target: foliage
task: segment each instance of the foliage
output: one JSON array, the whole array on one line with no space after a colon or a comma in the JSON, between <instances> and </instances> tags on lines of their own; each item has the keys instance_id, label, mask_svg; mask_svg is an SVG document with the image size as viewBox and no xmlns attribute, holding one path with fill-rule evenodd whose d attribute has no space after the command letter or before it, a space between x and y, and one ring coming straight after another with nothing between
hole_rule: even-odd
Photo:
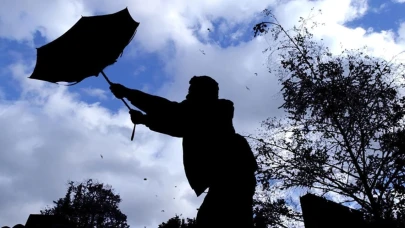
<instances>
[{"instance_id":1,"label":"foliage","mask_svg":"<svg viewBox=\"0 0 405 228\"><path fill-rule=\"evenodd\" d=\"M196 228L196 221L197 220L188 218L186 219L180 219L179 215L174 216L176 217L171 218L166 222L164 222L157 227L160 228ZM268 223L275 224L279 222L277 221L275 222L271 220L276 217L272 216L272 214L267 214L268 210L267 210L263 207L261 209L257 209L256 212L257 215L255 221L255 228L264 228L263 224L270 224ZM267 206L268 205L264 205L262 206Z\"/></svg>"},{"instance_id":2,"label":"foliage","mask_svg":"<svg viewBox=\"0 0 405 228\"><path fill-rule=\"evenodd\" d=\"M288 228L293 227L290 225L286 225L284 220L286 219L288 220L301 221L302 223L302 219L299 213L294 210L289 206L288 207L288 202L284 199L276 199L274 200L255 200L254 205L254 212L255 216L254 220L255 224L255 227L260 228L268 226L271 227L281 227Z\"/></svg>"},{"instance_id":3,"label":"foliage","mask_svg":"<svg viewBox=\"0 0 405 228\"><path fill-rule=\"evenodd\" d=\"M91 178L85 182L76 185L73 181L69 182L67 192L64 198L61 198L57 201L53 201L55 205L53 208L46 208L45 210L41 210L41 214L48 215L55 215L60 216L66 219L76 228L88 228L86 227L109 228L115 227L120 228L130 228L126 221L128 217L122 213L118 207L121 200L119 195L114 193L110 186L106 186L102 183L94 182Z\"/></svg>"},{"instance_id":4,"label":"foliage","mask_svg":"<svg viewBox=\"0 0 405 228\"><path fill-rule=\"evenodd\" d=\"M186 218L188 219L184 220L186 219L179 219L181 218L177 215L174 217L169 219L166 223L164 222L157 227L160 228L194 228L196 227L196 223L195 219Z\"/></svg>"},{"instance_id":5,"label":"foliage","mask_svg":"<svg viewBox=\"0 0 405 228\"><path fill-rule=\"evenodd\" d=\"M271 188L269 180L280 180L281 184L277 186L280 190L296 188L306 188L319 194L339 196L345 200L338 202L344 204L350 203L361 210L372 220L393 219L404 222L405 208L405 142L405 130L403 126L405 98L401 93L404 88L403 80L404 65L393 60L389 61L368 55L366 48L354 50L345 50L338 55L334 54L320 42L316 40L310 30L316 28L317 22L308 27L308 20L301 19L302 26L286 31L269 10L263 12L273 20L257 24L254 28L256 35L270 34L274 40L274 45L267 50L276 55L280 61L277 68L270 70L278 75L284 102L281 107L286 111L286 118L269 118L263 122L257 146L258 158L260 162L259 180L265 191ZM281 208L286 204L279 202ZM286 214L287 210L280 213Z\"/></svg>"}]
</instances>

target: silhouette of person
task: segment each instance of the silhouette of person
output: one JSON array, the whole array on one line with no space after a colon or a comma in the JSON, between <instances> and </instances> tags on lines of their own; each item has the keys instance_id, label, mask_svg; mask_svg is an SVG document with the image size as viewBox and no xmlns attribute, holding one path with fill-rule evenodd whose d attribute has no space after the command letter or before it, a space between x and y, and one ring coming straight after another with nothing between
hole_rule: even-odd
<instances>
[{"instance_id":1,"label":"silhouette of person","mask_svg":"<svg viewBox=\"0 0 405 228\"><path fill-rule=\"evenodd\" d=\"M219 89L217 81L208 76L193 76L190 81L189 90L185 100L181 102L170 101L164 98L145 93L141 91L127 88L119 84L111 84L110 89L117 98L127 98L130 102L144 113L134 110L130 111L131 119L134 124L143 124L153 131L176 137L183 137L183 162L186 176L191 187L199 197L208 187L208 192L202 204L197 213L196 223L199 228L212 227L253 227L253 197L256 185L256 179L254 174L258 167L252 151L246 139L242 136L236 133L233 124L234 106L232 101L218 98Z\"/></svg>"},{"instance_id":2,"label":"silhouette of person","mask_svg":"<svg viewBox=\"0 0 405 228\"><path fill-rule=\"evenodd\" d=\"M16 224L18 225L13 226L13 228L24 228L25 226L21 224Z\"/></svg>"}]
</instances>

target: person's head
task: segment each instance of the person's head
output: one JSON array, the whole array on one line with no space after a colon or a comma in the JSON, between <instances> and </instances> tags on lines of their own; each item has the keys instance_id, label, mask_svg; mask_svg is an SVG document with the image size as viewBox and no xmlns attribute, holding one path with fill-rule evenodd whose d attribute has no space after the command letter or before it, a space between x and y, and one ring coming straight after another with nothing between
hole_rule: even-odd
<instances>
[{"instance_id":1,"label":"person's head","mask_svg":"<svg viewBox=\"0 0 405 228\"><path fill-rule=\"evenodd\" d=\"M18 225L13 226L13 228L24 228L25 226L21 224L16 224Z\"/></svg>"},{"instance_id":2,"label":"person's head","mask_svg":"<svg viewBox=\"0 0 405 228\"><path fill-rule=\"evenodd\" d=\"M217 82L212 78L208 76L193 76L189 82L190 86L189 87L188 95L186 97L187 100L200 101L207 101L216 100L218 99L219 91L219 87Z\"/></svg>"}]
</instances>

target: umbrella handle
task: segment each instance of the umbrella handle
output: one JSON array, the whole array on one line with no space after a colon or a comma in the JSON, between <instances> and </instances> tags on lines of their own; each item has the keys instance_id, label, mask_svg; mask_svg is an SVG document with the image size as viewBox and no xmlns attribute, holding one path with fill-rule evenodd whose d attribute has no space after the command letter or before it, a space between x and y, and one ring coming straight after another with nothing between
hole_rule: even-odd
<instances>
[{"instance_id":1,"label":"umbrella handle","mask_svg":"<svg viewBox=\"0 0 405 228\"><path fill-rule=\"evenodd\" d=\"M112 82L111 82L103 71L101 71L101 73L106 80L111 86L112 84ZM132 142L134 137L136 125L134 123L134 126L131 137L131 140ZM126 101L122 98L123 99L121 99L129 110L131 110L130 106L128 105Z\"/></svg>"},{"instance_id":2,"label":"umbrella handle","mask_svg":"<svg viewBox=\"0 0 405 228\"><path fill-rule=\"evenodd\" d=\"M136 125L134 123L134 125L131 137L131 141L133 141L135 132Z\"/></svg>"}]
</instances>

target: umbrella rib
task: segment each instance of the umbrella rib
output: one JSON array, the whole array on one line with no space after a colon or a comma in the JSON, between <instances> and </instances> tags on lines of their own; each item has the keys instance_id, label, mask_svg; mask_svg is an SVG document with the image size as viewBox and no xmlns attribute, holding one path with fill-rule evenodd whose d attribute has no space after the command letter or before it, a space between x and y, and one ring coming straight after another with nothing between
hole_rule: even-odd
<instances>
[{"instance_id":1,"label":"umbrella rib","mask_svg":"<svg viewBox=\"0 0 405 228\"><path fill-rule=\"evenodd\" d=\"M134 32L134 33L130 39L127 45L131 42L136 34L137 30L137 28ZM123 50L120 55L120 57L122 57L124 50Z\"/></svg>"}]
</instances>

